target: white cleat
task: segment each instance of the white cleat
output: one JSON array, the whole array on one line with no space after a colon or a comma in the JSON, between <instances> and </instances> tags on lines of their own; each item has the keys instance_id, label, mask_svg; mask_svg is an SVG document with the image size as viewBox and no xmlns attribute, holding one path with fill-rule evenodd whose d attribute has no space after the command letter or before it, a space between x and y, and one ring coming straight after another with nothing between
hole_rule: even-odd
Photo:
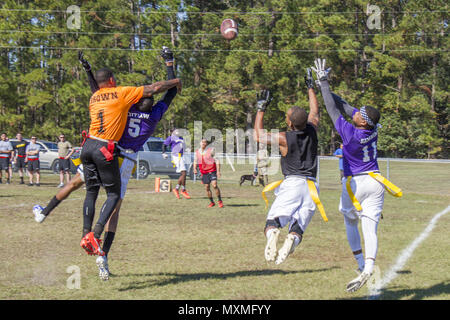
<instances>
[{"instance_id":1,"label":"white cleat","mask_svg":"<svg viewBox=\"0 0 450 320\"><path fill-rule=\"evenodd\" d=\"M278 255L275 264L279 265L280 264L284 262L290 254L294 252L295 248L294 246L295 240L295 236L292 234L288 234L284 243L280 250L278 251Z\"/></svg>"},{"instance_id":2,"label":"white cleat","mask_svg":"<svg viewBox=\"0 0 450 320\"><path fill-rule=\"evenodd\" d=\"M109 272L108 261L106 256L100 256L96 259L96 263L99 269L99 275L100 279L105 280L103 281L109 280Z\"/></svg>"},{"instance_id":3,"label":"white cleat","mask_svg":"<svg viewBox=\"0 0 450 320\"><path fill-rule=\"evenodd\" d=\"M354 292L358 290L367 282L371 275L370 273L366 272L362 272L359 276L351 281L347 284L347 292Z\"/></svg>"},{"instance_id":4,"label":"white cleat","mask_svg":"<svg viewBox=\"0 0 450 320\"><path fill-rule=\"evenodd\" d=\"M33 213L35 217L35 221L39 223L41 223L45 220L46 216L42 214L42 212L44 209L43 207L39 205L35 205L33 208Z\"/></svg>"},{"instance_id":5,"label":"white cleat","mask_svg":"<svg viewBox=\"0 0 450 320\"><path fill-rule=\"evenodd\" d=\"M270 232L271 233L267 240L267 243L265 249L265 257L266 261L275 261L276 256L277 252L277 247L276 249L278 239L280 232L281 231L277 228Z\"/></svg>"}]
</instances>

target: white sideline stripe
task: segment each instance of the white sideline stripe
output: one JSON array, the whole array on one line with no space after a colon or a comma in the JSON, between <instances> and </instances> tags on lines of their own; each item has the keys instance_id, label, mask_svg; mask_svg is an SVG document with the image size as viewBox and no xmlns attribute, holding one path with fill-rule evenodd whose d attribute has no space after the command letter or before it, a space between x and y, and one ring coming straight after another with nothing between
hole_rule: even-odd
<instances>
[{"instance_id":1,"label":"white sideline stripe","mask_svg":"<svg viewBox=\"0 0 450 320\"><path fill-rule=\"evenodd\" d=\"M438 213L433 217L428 225L422 233L405 249L403 251L397 259L396 263L393 265L380 282L375 284L375 287L371 288L370 293L369 299L376 299L381 293L381 289L382 289L398 276L398 271L402 269L408 260L412 255L414 251L419 245L423 241L428 237L439 219L450 211L450 206Z\"/></svg>"}]
</instances>

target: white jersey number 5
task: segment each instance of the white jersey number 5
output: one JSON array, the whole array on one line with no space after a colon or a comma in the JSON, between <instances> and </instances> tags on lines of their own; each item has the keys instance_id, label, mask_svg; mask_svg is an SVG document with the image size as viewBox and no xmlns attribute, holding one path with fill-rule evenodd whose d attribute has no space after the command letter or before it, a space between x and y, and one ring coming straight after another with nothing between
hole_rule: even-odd
<instances>
[{"instance_id":1,"label":"white jersey number 5","mask_svg":"<svg viewBox=\"0 0 450 320\"><path fill-rule=\"evenodd\" d=\"M140 130L141 119L130 119L129 124L128 134L132 137L134 138L138 136L139 136Z\"/></svg>"}]
</instances>

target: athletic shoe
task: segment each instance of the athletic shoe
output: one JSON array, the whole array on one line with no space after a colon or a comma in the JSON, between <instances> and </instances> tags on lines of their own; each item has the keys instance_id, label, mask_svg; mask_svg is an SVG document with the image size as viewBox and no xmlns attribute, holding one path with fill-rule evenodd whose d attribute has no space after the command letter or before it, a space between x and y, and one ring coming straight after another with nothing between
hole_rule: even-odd
<instances>
[{"instance_id":1,"label":"athletic shoe","mask_svg":"<svg viewBox=\"0 0 450 320\"><path fill-rule=\"evenodd\" d=\"M83 247L83 239L81 245L90 255L90 251L94 255L104 256L105 254L103 250L101 248L101 240L96 238L95 237L93 232L89 232L84 238L82 238L86 240Z\"/></svg>"},{"instance_id":2,"label":"athletic shoe","mask_svg":"<svg viewBox=\"0 0 450 320\"><path fill-rule=\"evenodd\" d=\"M86 251L88 255L94 255L94 251L92 247L88 241L87 238L87 233L86 236L82 238L81 243L80 241L80 246Z\"/></svg>"},{"instance_id":3,"label":"athletic shoe","mask_svg":"<svg viewBox=\"0 0 450 320\"><path fill-rule=\"evenodd\" d=\"M99 269L99 275L100 279L105 281L108 280L109 280L109 272L108 261L106 256L100 256L96 259L96 263Z\"/></svg>"},{"instance_id":4,"label":"athletic shoe","mask_svg":"<svg viewBox=\"0 0 450 320\"><path fill-rule=\"evenodd\" d=\"M21 181L20 184L24 184L24 181Z\"/></svg>"},{"instance_id":5,"label":"athletic shoe","mask_svg":"<svg viewBox=\"0 0 450 320\"><path fill-rule=\"evenodd\" d=\"M363 271L359 276L348 283L347 286L346 290L349 292L354 292L360 289L367 281L370 278L371 274Z\"/></svg>"},{"instance_id":6,"label":"athletic shoe","mask_svg":"<svg viewBox=\"0 0 450 320\"><path fill-rule=\"evenodd\" d=\"M214 207L215 205L214 201L213 203L212 201L208 206L208 208Z\"/></svg>"},{"instance_id":7,"label":"athletic shoe","mask_svg":"<svg viewBox=\"0 0 450 320\"><path fill-rule=\"evenodd\" d=\"M221 208L225 207L224 206L222 201L218 201L218 206Z\"/></svg>"},{"instance_id":8,"label":"athletic shoe","mask_svg":"<svg viewBox=\"0 0 450 320\"><path fill-rule=\"evenodd\" d=\"M8 180L7 179L6 184L10 184L10 180Z\"/></svg>"},{"instance_id":9,"label":"athletic shoe","mask_svg":"<svg viewBox=\"0 0 450 320\"><path fill-rule=\"evenodd\" d=\"M267 239L266 247L265 248L265 253L264 251L266 261L274 261L277 253L277 249L276 247L278 239L280 233L280 229L276 228L275 228Z\"/></svg>"},{"instance_id":10,"label":"athletic shoe","mask_svg":"<svg viewBox=\"0 0 450 320\"><path fill-rule=\"evenodd\" d=\"M40 183L38 183L34 184L38 187L40 187Z\"/></svg>"},{"instance_id":11,"label":"athletic shoe","mask_svg":"<svg viewBox=\"0 0 450 320\"><path fill-rule=\"evenodd\" d=\"M35 221L39 223L42 223L45 219L46 217L42 212L44 208L43 207L39 205L35 205L33 208L33 213L35 217Z\"/></svg>"},{"instance_id":12,"label":"athletic shoe","mask_svg":"<svg viewBox=\"0 0 450 320\"><path fill-rule=\"evenodd\" d=\"M56 187L60 188L64 187L64 183L61 183Z\"/></svg>"},{"instance_id":13,"label":"athletic shoe","mask_svg":"<svg viewBox=\"0 0 450 320\"><path fill-rule=\"evenodd\" d=\"M33 186L33 183L29 183L28 186Z\"/></svg>"},{"instance_id":14,"label":"athletic shoe","mask_svg":"<svg viewBox=\"0 0 450 320\"><path fill-rule=\"evenodd\" d=\"M191 199L190 195L188 194L186 190L184 190L180 192L183 196L183 197L187 199Z\"/></svg>"},{"instance_id":15,"label":"athletic shoe","mask_svg":"<svg viewBox=\"0 0 450 320\"><path fill-rule=\"evenodd\" d=\"M178 199L180 199L179 191L177 189L173 189L173 192Z\"/></svg>"},{"instance_id":16,"label":"athletic shoe","mask_svg":"<svg viewBox=\"0 0 450 320\"><path fill-rule=\"evenodd\" d=\"M278 251L278 255L275 264L279 265L280 264L284 262L290 254L294 252L295 248L294 246L295 236L292 234L288 234L284 243L280 250Z\"/></svg>"}]
</instances>

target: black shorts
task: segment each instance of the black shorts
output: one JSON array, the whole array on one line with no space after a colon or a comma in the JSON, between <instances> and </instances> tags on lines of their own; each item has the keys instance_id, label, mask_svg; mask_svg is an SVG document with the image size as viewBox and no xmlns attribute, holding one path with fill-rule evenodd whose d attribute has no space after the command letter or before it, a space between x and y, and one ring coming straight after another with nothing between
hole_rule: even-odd
<instances>
[{"instance_id":1,"label":"black shorts","mask_svg":"<svg viewBox=\"0 0 450 320\"><path fill-rule=\"evenodd\" d=\"M17 159L15 163L15 168L26 168L26 166L25 157L17 157Z\"/></svg>"},{"instance_id":2,"label":"black shorts","mask_svg":"<svg viewBox=\"0 0 450 320\"><path fill-rule=\"evenodd\" d=\"M40 169L40 161L38 160L28 160L28 170L31 171L39 171Z\"/></svg>"},{"instance_id":3,"label":"black shorts","mask_svg":"<svg viewBox=\"0 0 450 320\"><path fill-rule=\"evenodd\" d=\"M68 172L70 169L70 159L59 159L59 171L63 171Z\"/></svg>"},{"instance_id":4,"label":"black shorts","mask_svg":"<svg viewBox=\"0 0 450 320\"><path fill-rule=\"evenodd\" d=\"M207 174L202 174L202 183L205 184L209 184L213 181L217 181L217 173L215 170L214 172L206 173Z\"/></svg>"},{"instance_id":5,"label":"black shorts","mask_svg":"<svg viewBox=\"0 0 450 320\"><path fill-rule=\"evenodd\" d=\"M88 138L84 144L80 156L83 166L86 188L102 186L111 189L111 188L120 193L121 185L120 169L118 161L118 156L120 151L116 145L115 145L111 160L107 160L105 155L100 149L107 150L107 143L105 142Z\"/></svg>"},{"instance_id":6,"label":"black shorts","mask_svg":"<svg viewBox=\"0 0 450 320\"><path fill-rule=\"evenodd\" d=\"M8 170L9 168L9 158L0 158L0 170Z\"/></svg>"}]
</instances>

